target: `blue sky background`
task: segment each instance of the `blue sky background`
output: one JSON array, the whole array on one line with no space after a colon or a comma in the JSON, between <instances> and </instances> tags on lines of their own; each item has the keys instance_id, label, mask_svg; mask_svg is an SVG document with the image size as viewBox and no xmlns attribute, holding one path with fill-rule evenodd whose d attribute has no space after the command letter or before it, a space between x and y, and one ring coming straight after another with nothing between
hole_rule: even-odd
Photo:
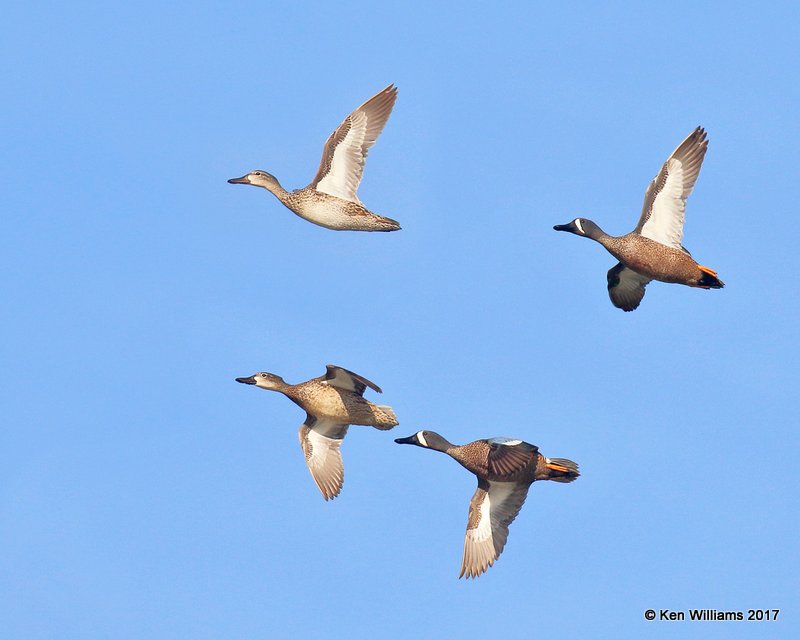
<instances>
[{"instance_id":1,"label":"blue sky background","mask_svg":"<svg viewBox=\"0 0 800 640\"><path fill-rule=\"evenodd\" d=\"M0 432L0 616L3 638L425 638L498 635L505 637L798 637L797 186L800 94L796 3L425 3L203 3L110 3L6 5L2 29L2 296L4 428ZM634 228L646 185L675 146L698 124L709 131L710 148L686 214L685 245L728 284L719 292L653 283L640 309L628 315L610 306L604 273L615 261L598 245L551 229L581 214L617 235ZM477 581L456 580L473 477L445 456L391 442L425 427L458 442L499 435L517 437L579 462L584 476L571 485L534 485L498 564ZM337 233L307 224L262 191L225 182L256 167L271 171L290 189L305 186L314 174L325 138L350 110L392 81L400 87L398 104L370 158L359 194L370 209L402 221L401 233ZM389 433L354 426L343 446L347 477L341 498L325 504L307 471L295 436L304 414L287 399L235 384L234 377L268 369L294 383L321 374L332 361L381 384L402 423ZM782 609L777 623L645 622L646 608Z\"/></svg>"}]
</instances>

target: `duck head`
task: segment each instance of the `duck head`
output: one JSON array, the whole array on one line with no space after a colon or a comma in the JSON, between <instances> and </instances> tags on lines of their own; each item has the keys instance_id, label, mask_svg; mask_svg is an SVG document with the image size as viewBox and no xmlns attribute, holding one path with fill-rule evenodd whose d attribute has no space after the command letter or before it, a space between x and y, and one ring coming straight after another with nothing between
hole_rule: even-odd
<instances>
[{"instance_id":1,"label":"duck head","mask_svg":"<svg viewBox=\"0 0 800 640\"><path fill-rule=\"evenodd\" d=\"M416 433L408 437L395 439L395 442L399 444L409 444L418 446L424 448L428 448L440 451L445 451L448 447L453 446L447 440L437 433L429 430L421 430Z\"/></svg>"},{"instance_id":2,"label":"duck head","mask_svg":"<svg viewBox=\"0 0 800 640\"><path fill-rule=\"evenodd\" d=\"M277 179L269 173L262 170L254 170L239 178L230 178L227 182L231 184L243 184L261 187L273 192L277 189L282 189Z\"/></svg>"},{"instance_id":3,"label":"duck head","mask_svg":"<svg viewBox=\"0 0 800 640\"><path fill-rule=\"evenodd\" d=\"M555 225L553 228L558 231L566 231L583 237L596 238L605 235L603 231L592 221L584 218L577 218L569 223L561 225Z\"/></svg>"},{"instance_id":4,"label":"duck head","mask_svg":"<svg viewBox=\"0 0 800 640\"><path fill-rule=\"evenodd\" d=\"M272 390L279 390L287 385L281 377L271 373L265 372L260 372L248 377L235 378L235 380L240 383L252 385L265 389Z\"/></svg>"}]
</instances>

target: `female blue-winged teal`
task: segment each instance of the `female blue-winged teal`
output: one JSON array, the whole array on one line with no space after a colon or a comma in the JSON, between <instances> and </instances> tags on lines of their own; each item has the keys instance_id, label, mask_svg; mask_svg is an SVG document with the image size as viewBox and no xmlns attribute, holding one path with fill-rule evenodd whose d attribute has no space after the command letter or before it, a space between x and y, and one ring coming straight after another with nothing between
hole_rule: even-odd
<instances>
[{"instance_id":1,"label":"female blue-winged teal","mask_svg":"<svg viewBox=\"0 0 800 640\"><path fill-rule=\"evenodd\" d=\"M392 408L385 405L375 405L362 397L367 387L382 393L379 387L365 378L338 366L328 365L325 375L294 385L288 384L280 377L272 373L260 372L248 378L236 378L237 382L248 384L282 393L306 411L307 417L299 432L299 438L311 475L326 500L335 498L341 491L344 473L340 447L350 424L372 426L381 430L388 430L399 424Z\"/></svg>"},{"instance_id":2,"label":"female blue-winged teal","mask_svg":"<svg viewBox=\"0 0 800 640\"><path fill-rule=\"evenodd\" d=\"M361 180L368 151L376 141L388 119L396 100L397 90L393 85L389 85L352 112L330 136L325 144L321 161L317 174L307 187L289 192L283 188L275 177L265 171L255 170L241 177L228 180L231 184L246 184L262 187L270 191L288 208L302 218L320 226L335 230L374 231L393 231L401 229L399 223L392 219L380 216L367 210L360 201L356 193Z\"/></svg>"},{"instance_id":3,"label":"female blue-winged teal","mask_svg":"<svg viewBox=\"0 0 800 640\"><path fill-rule=\"evenodd\" d=\"M607 284L610 298L615 307L631 312L638 307L645 293L645 287L652 280L681 284L704 289L724 287L724 283L718 279L715 271L694 261L682 244L686 200L691 193L699 173L708 144L704 128L698 127L673 152L646 190L641 218L634 231L619 237L609 236L590 220L578 218L567 224L554 226L555 230L566 231L595 240L605 247L620 262L607 273Z\"/></svg>"},{"instance_id":4,"label":"female blue-winged teal","mask_svg":"<svg viewBox=\"0 0 800 640\"><path fill-rule=\"evenodd\" d=\"M547 458L538 452L538 447L522 441L506 438L481 439L462 446L452 444L434 431L423 430L409 437L396 439L396 443L409 444L444 452L478 477L478 487L470 503L461 569L459 577L476 578L487 570L502 553L508 534L508 527L518 514L526 498L529 487L536 480L552 480L558 482L572 482L580 475L577 464L569 459Z\"/></svg>"}]
</instances>

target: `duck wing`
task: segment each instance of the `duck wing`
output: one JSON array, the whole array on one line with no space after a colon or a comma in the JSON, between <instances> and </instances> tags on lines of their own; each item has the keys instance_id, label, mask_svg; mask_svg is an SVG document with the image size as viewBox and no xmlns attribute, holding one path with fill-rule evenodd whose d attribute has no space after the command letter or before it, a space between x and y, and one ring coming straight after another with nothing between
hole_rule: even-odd
<instances>
[{"instance_id":1,"label":"duck wing","mask_svg":"<svg viewBox=\"0 0 800 640\"><path fill-rule=\"evenodd\" d=\"M363 170L368 151L375 142L385 126L397 98L397 88L390 84L352 112L330 136L325 144L319 169L309 186L318 191L349 201L360 203L356 193L362 178Z\"/></svg>"},{"instance_id":2,"label":"duck wing","mask_svg":"<svg viewBox=\"0 0 800 640\"><path fill-rule=\"evenodd\" d=\"M642 213L635 232L660 243L681 250L686 200L692 191L700 171L708 145L705 129L698 127L676 148L646 190Z\"/></svg>"},{"instance_id":3,"label":"duck wing","mask_svg":"<svg viewBox=\"0 0 800 640\"><path fill-rule=\"evenodd\" d=\"M349 425L317 418L311 414L307 414L306 422L299 429L299 439L311 475L326 501L334 498L339 495L343 484L344 471L340 448L341 443L347 432Z\"/></svg>"},{"instance_id":4,"label":"duck wing","mask_svg":"<svg viewBox=\"0 0 800 640\"><path fill-rule=\"evenodd\" d=\"M379 393L382 393L382 389L366 378L344 368L334 365L329 364L326 368L326 373L323 380L328 384L343 390L350 391L362 396L366 389L368 387Z\"/></svg>"},{"instance_id":5,"label":"duck wing","mask_svg":"<svg viewBox=\"0 0 800 640\"><path fill-rule=\"evenodd\" d=\"M620 262L608 271L607 278L608 293L613 305L625 311L632 311L638 307L645 294L645 287L652 280L625 266Z\"/></svg>"},{"instance_id":6,"label":"duck wing","mask_svg":"<svg viewBox=\"0 0 800 640\"><path fill-rule=\"evenodd\" d=\"M501 554L506 543L508 535L508 527L518 514L525 501L531 483L490 482L479 478L478 487L471 500L461 568L459 577L476 578L487 570Z\"/></svg>"},{"instance_id":7,"label":"duck wing","mask_svg":"<svg viewBox=\"0 0 800 640\"><path fill-rule=\"evenodd\" d=\"M526 469L538 453L538 447L517 439L498 437L487 439L489 447L486 465L486 472L492 476L503 478L508 478Z\"/></svg>"}]
</instances>

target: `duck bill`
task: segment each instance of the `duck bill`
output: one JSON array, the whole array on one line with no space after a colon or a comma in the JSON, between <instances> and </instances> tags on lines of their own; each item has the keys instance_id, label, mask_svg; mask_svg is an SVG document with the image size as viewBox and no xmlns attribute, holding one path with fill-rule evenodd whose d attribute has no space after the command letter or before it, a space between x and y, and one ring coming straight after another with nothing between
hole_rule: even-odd
<instances>
[{"instance_id":1,"label":"duck bill","mask_svg":"<svg viewBox=\"0 0 800 640\"><path fill-rule=\"evenodd\" d=\"M417 445L419 444L415 433L414 435L404 438L400 438L394 439L395 443L402 444L406 444Z\"/></svg>"},{"instance_id":2,"label":"duck bill","mask_svg":"<svg viewBox=\"0 0 800 640\"><path fill-rule=\"evenodd\" d=\"M256 385L256 381L255 376L250 376L252 377L244 377L236 378L235 380L240 383L252 385Z\"/></svg>"},{"instance_id":3,"label":"duck bill","mask_svg":"<svg viewBox=\"0 0 800 640\"><path fill-rule=\"evenodd\" d=\"M573 230L573 226L571 222L567 224L560 225L556 225L552 228L557 231L563 231L572 232Z\"/></svg>"},{"instance_id":4,"label":"duck bill","mask_svg":"<svg viewBox=\"0 0 800 640\"><path fill-rule=\"evenodd\" d=\"M247 175L241 177L237 178L232 178L227 181L228 183L233 184L251 184Z\"/></svg>"}]
</instances>

